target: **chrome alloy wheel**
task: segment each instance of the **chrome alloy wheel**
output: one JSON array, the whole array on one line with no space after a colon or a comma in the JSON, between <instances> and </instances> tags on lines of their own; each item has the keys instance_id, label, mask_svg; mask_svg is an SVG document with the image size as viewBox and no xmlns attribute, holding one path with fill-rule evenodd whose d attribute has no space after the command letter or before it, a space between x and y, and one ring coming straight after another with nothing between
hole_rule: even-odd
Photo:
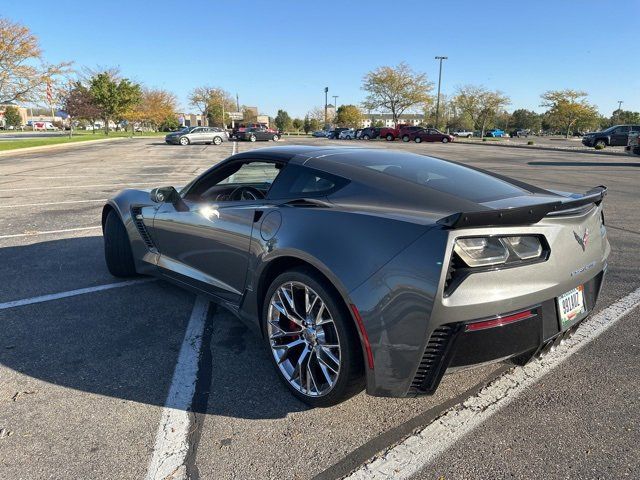
<instances>
[{"instance_id":1,"label":"chrome alloy wheel","mask_svg":"<svg viewBox=\"0 0 640 480\"><path fill-rule=\"evenodd\" d=\"M337 382L340 372L341 349L337 330L332 316L321 297L311 288L300 282L286 282L278 287L270 299L267 320L267 331L272 352L279 369L289 384L304 395L315 397L323 396L330 392Z\"/></svg>"}]
</instances>

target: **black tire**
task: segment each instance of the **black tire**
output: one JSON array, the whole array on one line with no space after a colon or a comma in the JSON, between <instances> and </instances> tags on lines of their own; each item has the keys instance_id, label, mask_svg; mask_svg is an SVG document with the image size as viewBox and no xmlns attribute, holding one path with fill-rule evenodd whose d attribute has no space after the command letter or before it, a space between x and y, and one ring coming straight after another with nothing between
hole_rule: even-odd
<instances>
[{"instance_id":1,"label":"black tire","mask_svg":"<svg viewBox=\"0 0 640 480\"><path fill-rule=\"evenodd\" d=\"M350 313L342 300L328 281L309 268L299 267L282 273L274 279L269 287L263 300L262 316L261 321L267 350L279 378L296 397L312 407L329 407L342 402L362 391L365 385L364 363L362 351L358 334ZM272 351L267 330L267 322L270 300L274 293L281 285L291 281L303 283L308 286L318 294L324 302L332 317L338 334L341 353L339 375L333 388L327 393L321 396L310 396L304 394L291 385L281 372Z\"/></svg>"},{"instance_id":2,"label":"black tire","mask_svg":"<svg viewBox=\"0 0 640 480\"><path fill-rule=\"evenodd\" d=\"M369 135L364 135L362 138L365 140L369 140L370 139Z\"/></svg>"},{"instance_id":3,"label":"black tire","mask_svg":"<svg viewBox=\"0 0 640 480\"><path fill-rule=\"evenodd\" d=\"M249 140L252 142L256 142L257 138L256 136L252 134L251 136L250 134Z\"/></svg>"},{"instance_id":4,"label":"black tire","mask_svg":"<svg viewBox=\"0 0 640 480\"><path fill-rule=\"evenodd\" d=\"M392 141L394 140L394 136L391 134L387 134L386 136L386 140L388 141Z\"/></svg>"},{"instance_id":5,"label":"black tire","mask_svg":"<svg viewBox=\"0 0 640 480\"><path fill-rule=\"evenodd\" d=\"M183 146L189 145L190 144L190 140L186 137L181 137L179 140L179 144Z\"/></svg>"},{"instance_id":6,"label":"black tire","mask_svg":"<svg viewBox=\"0 0 640 480\"><path fill-rule=\"evenodd\" d=\"M280 135L274 134L272 138L273 141L275 142L279 141L280 137L278 136Z\"/></svg>"},{"instance_id":7,"label":"black tire","mask_svg":"<svg viewBox=\"0 0 640 480\"><path fill-rule=\"evenodd\" d=\"M449 138L445 137L443 137L441 141L443 142L441 143L447 143L449 142Z\"/></svg>"},{"instance_id":8,"label":"black tire","mask_svg":"<svg viewBox=\"0 0 640 480\"><path fill-rule=\"evenodd\" d=\"M131 277L136 275L136 272L129 238L127 234L126 229L119 216L113 209L107 214L104 230L104 241L105 259L109 272L116 277Z\"/></svg>"},{"instance_id":9,"label":"black tire","mask_svg":"<svg viewBox=\"0 0 640 480\"><path fill-rule=\"evenodd\" d=\"M410 138L408 135L404 135L402 138L402 141L405 142L409 142Z\"/></svg>"},{"instance_id":10,"label":"black tire","mask_svg":"<svg viewBox=\"0 0 640 480\"><path fill-rule=\"evenodd\" d=\"M595 148L599 145L601 145L601 148L605 148L607 145L607 143L605 139L597 139L594 144L594 148Z\"/></svg>"},{"instance_id":11,"label":"black tire","mask_svg":"<svg viewBox=\"0 0 640 480\"><path fill-rule=\"evenodd\" d=\"M220 145L222 142L222 138L218 136L217 136L213 138L213 144L218 145Z\"/></svg>"},{"instance_id":12,"label":"black tire","mask_svg":"<svg viewBox=\"0 0 640 480\"><path fill-rule=\"evenodd\" d=\"M468 140L469 139L472 138L472 137L471 133L470 135L467 135Z\"/></svg>"},{"instance_id":13,"label":"black tire","mask_svg":"<svg viewBox=\"0 0 640 480\"><path fill-rule=\"evenodd\" d=\"M416 144L417 143L421 143L422 141L421 137L420 136L416 136L414 140Z\"/></svg>"}]
</instances>

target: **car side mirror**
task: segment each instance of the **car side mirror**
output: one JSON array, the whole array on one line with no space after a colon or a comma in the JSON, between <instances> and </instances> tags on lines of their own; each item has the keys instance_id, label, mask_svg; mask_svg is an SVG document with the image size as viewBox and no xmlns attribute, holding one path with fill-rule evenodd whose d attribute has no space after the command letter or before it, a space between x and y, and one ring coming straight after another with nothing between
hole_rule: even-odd
<instances>
[{"instance_id":1,"label":"car side mirror","mask_svg":"<svg viewBox=\"0 0 640 480\"><path fill-rule=\"evenodd\" d=\"M180 197L180 196L176 189L172 185L167 187L162 187L154 188L150 193L150 198L152 202L159 203L175 203Z\"/></svg>"}]
</instances>

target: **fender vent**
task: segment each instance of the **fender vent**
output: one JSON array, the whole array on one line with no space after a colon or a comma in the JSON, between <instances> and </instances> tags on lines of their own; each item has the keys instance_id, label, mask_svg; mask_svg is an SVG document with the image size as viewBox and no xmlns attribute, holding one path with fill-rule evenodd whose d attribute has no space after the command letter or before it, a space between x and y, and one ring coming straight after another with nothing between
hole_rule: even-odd
<instances>
[{"instance_id":1,"label":"fender vent","mask_svg":"<svg viewBox=\"0 0 640 480\"><path fill-rule=\"evenodd\" d=\"M144 223L141 211L143 207L131 207L132 218L135 225L142 239L146 245L150 250L157 250L148 232Z\"/></svg>"},{"instance_id":2,"label":"fender vent","mask_svg":"<svg viewBox=\"0 0 640 480\"><path fill-rule=\"evenodd\" d=\"M437 328L432 334L426 347L410 388L410 393L433 393L437 387L443 374L446 369L446 358L447 354L451 349L452 342L454 335L458 330L458 325L444 325Z\"/></svg>"}]
</instances>

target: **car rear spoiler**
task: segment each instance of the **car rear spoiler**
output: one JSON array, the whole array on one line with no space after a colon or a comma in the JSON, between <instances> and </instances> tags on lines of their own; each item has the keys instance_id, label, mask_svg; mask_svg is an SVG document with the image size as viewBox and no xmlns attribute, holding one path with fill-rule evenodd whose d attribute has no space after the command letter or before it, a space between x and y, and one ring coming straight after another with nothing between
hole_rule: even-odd
<instances>
[{"instance_id":1,"label":"car rear spoiler","mask_svg":"<svg viewBox=\"0 0 640 480\"><path fill-rule=\"evenodd\" d=\"M571 210L590 204L600 205L608 189L602 185L593 188L580 197L528 206L509 209L498 209L469 212L459 212L440 219L437 223L445 227L453 229L487 226L504 226L527 225L536 223L549 214L556 212Z\"/></svg>"}]
</instances>

